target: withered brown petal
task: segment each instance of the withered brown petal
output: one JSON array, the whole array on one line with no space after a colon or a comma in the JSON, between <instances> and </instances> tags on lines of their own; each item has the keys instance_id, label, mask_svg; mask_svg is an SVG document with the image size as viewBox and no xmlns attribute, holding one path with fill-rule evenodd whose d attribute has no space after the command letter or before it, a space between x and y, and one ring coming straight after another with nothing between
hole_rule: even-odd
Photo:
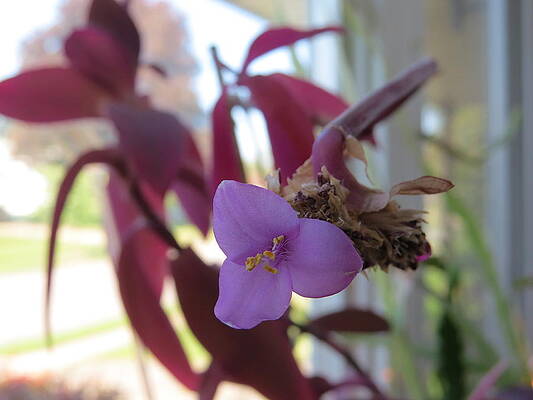
<instances>
[{"instance_id":1,"label":"withered brown petal","mask_svg":"<svg viewBox=\"0 0 533 400\"><path fill-rule=\"evenodd\" d=\"M454 184L448 180L441 178L430 176L423 176L413 180L402 182L393 186L390 192L391 197L395 195L411 195L432 194L436 194L446 192L453 188Z\"/></svg>"}]
</instances>

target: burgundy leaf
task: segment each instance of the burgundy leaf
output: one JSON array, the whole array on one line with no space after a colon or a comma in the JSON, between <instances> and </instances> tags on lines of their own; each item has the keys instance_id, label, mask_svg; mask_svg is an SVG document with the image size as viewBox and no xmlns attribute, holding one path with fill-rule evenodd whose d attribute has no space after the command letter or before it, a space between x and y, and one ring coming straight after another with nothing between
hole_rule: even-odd
<instances>
[{"instance_id":1,"label":"burgundy leaf","mask_svg":"<svg viewBox=\"0 0 533 400\"><path fill-rule=\"evenodd\" d=\"M244 181L244 174L237 144L234 137L234 123L231 117L231 107L229 103L229 97L226 89L224 89L212 112L213 146L213 160L211 189L213 194L221 181L226 179L240 181Z\"/></svg>"},{"instance_id":2,"label":"burgundy leaf","mask_svg":"<svg viewBox=\"0 0 533 400\"><path fill-rule=\"evenodd\" d=\"M107 224L106 229L109 239L111 255L117 268L121 251L122 243L130 236L132 231L139 228L140 224L146 223L146 219L132 198L129 188L123 178L115 170L110 170L110 176L106 191L110 214L106 220ZM145 240L138 262L143 269L155 293L160 297L163 289L164 280L168 272L168 263L166 255L169 248L154 236L144 234ZM164 220L164 207L162 198L154 194L146 185L141 189L151 208L161 220Z\"/></svg>"},{"instance_id":3,"label":"burgundy leaf","mask_svg":"<svg viewBox=\"0 0 533 400\"><path fill-rule=\"evenodd\" d=\"M436 71L436 63L432 60L423 60L413 66L396 78L369 96L360 103L352 106L326 126L313 144L312 161L315 173L319 172L324 165L337 179L342 179L344 185L354 194L361 190L361 185L356 181L351 173L344 164L345 139L347 134L357 137L371 134L375 125L383 120L398 108L424 84Z\"/></svg>"},{"instance_id":4,"label":"burgundy leaf","mask_svg":"<svg viewBox=\"0 0 533 400\"><path fill-rule=\"evenodd\" d=\"M102 106L102 102L106 100L107 93L73 68L53 67L26 71L14 77L0 83L0 113L9 117L29 122L51 122L90 117L99 117Z\"/></svg>"},{"instance_id":5,"label":"burgundy leaf","mask_svg":"<svg viewBox=\"0 0 533 400\"><path fill-rule=\"evenodd\" d=\"M348 308L343 310L322 316L310 321L308 325L313 328L317 328L321 330L342 332L363 333L385 332L389 330L389 323L382 317L369 310L364 310L353 308Z\"/></svg>"},{"instance_id":6,"label":"burgundy leaf","mask_svg":"<svg viewBox=\"0 0 533 400\"><path fill-rule=\"evenodd\" d=\"M268 130L276 167L281 169L281 176L282 182L293 174L296 170L311 154L314 139L313 132L313 126L307 115L298 102L294 101L285 87L270 76L254 76L246 79L243 83L250 89L254 105L261 110L265 118Z\"/></svg>"},{"instance_id":7,"label":"burgundy leaf","mask_svg":"<svg viewBox=\"0 0 533 400\"><path fill-rule=\"evenodd\" d=\"M224 373L222 369L216 362L212 362L208 368L202 376L202 381L200 387L198 391L198 400L213 400L219 385L224 379Z\"/></svg>"},{"instance_id":8,"label":"burgundy leaf","mask_svg":"<svg viewBox=\"0 0 533 400\"><path fill-rule=\"evenodd\" d=\"M126 6L119 4L113 0L93 0L89 10L88 23L91 26L95 26L108 32L118 40L121 45L131 53L133 60L137 60L140 52L140 37L135 25L129 15Z\"/></svg>"},{"instance_id":9,"label":"burgundy leaf","mask_svg":"<svg viewBox=\"0 0 533 400\"><path fill-rule=\"evenodd\" d=\"M179 122L177 118L171 114L150 109L140 109L121 104L113 104L108 107L110 117L118 131L120 145L131 165L132 169L138 177L150 184L158 194L163 195L168 188L172 180L176 177L178 170L183 163L183 158L188 152L184 151L182 144L190 134L186 127Z\"/></svg>"},{"instance_id":10,"label":"burgundy leaf","mask_svg":"<svg viewBox=\"0 0 533 400\"><path fill-rule=\"evenodd\" d=\"M361 102L351 107L341 115L330 123L328 127L338 127L345 132L357 138L361 135L370 133L375 125L385 119L405 102L409 98L432 76L437 72L437 65L435 61L431 59L424 59L414 65L373 93ZM327 133L327 128L323 134Z\"/></svg>"},{"instance_id":11,"label":"burgundy leaf","mask_svg":"<svg viewBox=\"0 0 533 400\"><path fill-rule=\"evenodd\" d=\"M197 226L205 236L208 231L210 223L210 217L212 205L211 196L204 174L204 169L201 157L197 147L191 136L187 135L183 144L183 160L171 187L178 197L183 208L191 222Z\"/></svg>"},{"instance_id":12,"label":"burgundy leaf","mask_svg":"<svg viewBox=\"0 0 533 400\"><path fill-rule=\"evenodd\" d=\"M325 32L343 32L342 27L332 26L322 28L304 31L286 27L280 27L271 29L266 31L257 37L251 45L242 67L241 74L244 75L249 65L252 61L268 52L281 47L291 45L300 40L312 37Z\"/></svg>"},{"instance_id":13,"label":"burgundy leaf","mask_svg":"<svg viewBox=\"0 0 533 400\"><path fill-rule=\"evenodd\" d=\"M128 51L122 47L116 39L105 31L97 28L87 28L75 31L67 38L64 46L66 54L74 68L75 68L95 82L116 96L126 95L134 91L134 85L137 66L135 60L132 60Z\"/></svg>"},{"instance_id":14,"label":"burgundy leaf","mask_svg":"<svg viewBox=\"0 0 533 400\"><path fill-rule=\"evenodd\" d=\"M189 326L195 335L224 372L225 379L239 383L249 385L271 400L316 399L308 380L302 376L292 355L291 346L287 337L284 321L272 321L263 323L257 327L249 330L236 330L225 325L216 318L213 311L218 295L218 274L216 269L208 267L200 260L192 250L188 249L183 251L172 264L172 268L181 307Z\"/></svg>"},{"instance_id":15,"label":"burgundy leaf","mask_svg":"<svg viewBox=\"0 0 533 400\"><path fill-rule=\"evenodd\" d=\"M133 233L123 244L117 274L122 300L132 326L143 343L162 364L185 386L191 390L198 390L201 377L192 370L179 340L169 320L159 302L159 297L150 284L146 271L141 263L149 261L145 245L160 239L151 231L144 229Z\"/></svg>"},{"instance_id":16,"label":"burgundy leaf","mask_svg":"<svg viewBox=\"0 0 533 400\"><path fill-rule=\"evenodd\" d=\"M320 125L324 125L347 109L349 105L342 98L307 81L280 73L270 75L283 85L289 92L294 100L298 102L308 115L308 118L315 124Z\"/></svg>"},{"instance_id":17,"label":"burgundy leaf","mask_svg":"<svg viewBox=\"0 0 533 400\"><path fill-rule=\"evenodd\" d=\"M49 341L51 333L50 325L50 306L51 290L55 251L58 230L61 216L69 194L73 186L78 175L86 165L96 163L104 163L110 165L115 165L120 162L121 156L119 152L114 148L90 151L80 156L77 160L67 171L60 185L55 202L54 209L50 231L50 236L48 248L46 288L45 299L45 330Z\"/></svg>"}]
</instances>

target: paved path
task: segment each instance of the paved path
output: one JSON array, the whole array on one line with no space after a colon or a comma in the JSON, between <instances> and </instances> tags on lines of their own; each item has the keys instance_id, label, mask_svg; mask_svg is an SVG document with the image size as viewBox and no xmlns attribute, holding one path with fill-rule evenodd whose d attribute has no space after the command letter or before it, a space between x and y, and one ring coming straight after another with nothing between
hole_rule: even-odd
<instances>
[{"instance_id":1,"label":"paved path","mask_svg":"<svg viewBox=\"0 0 533 400\"><path fill-rule=\"evenodd\" d=\"M146 400L138 365L134 357L109 357L110 352L122 350L133 342L129 327L123 325L96 334L88 335L56 345L51 351L41 348L12 355L0 354L0 375L4 371L20 374L36 374L55 372L74 382L95 384L120 389L127 400ZM117 321L124 317L112 265L106 260L80 260L56 269L53 283L52 316L53 331L57 334L80 331L107 321ZM0 275L0 348L22 342L26 342L43 337L43 308L45 279L44 266L41 270ZM188 400L197 398L185 389L153 359L148 357L148 371L155 400L179 399ZM249 389L225 383L217 395L217 399L246 400L260 398ZM100 233L74 231L66 233L62 231L62 238L78 243L97 244L103 240ZM9 233L23 237L43 238L46 231L41 226L27 235L29 226L20 225L18 229L9 228ZM214 262L218 257L212 243L205 243L201 250L211 252ZM169 289L165 303L171 305L174 300L173 292ZM0 223L0 236L6 235Z\"/></svg>"}]
</instances>

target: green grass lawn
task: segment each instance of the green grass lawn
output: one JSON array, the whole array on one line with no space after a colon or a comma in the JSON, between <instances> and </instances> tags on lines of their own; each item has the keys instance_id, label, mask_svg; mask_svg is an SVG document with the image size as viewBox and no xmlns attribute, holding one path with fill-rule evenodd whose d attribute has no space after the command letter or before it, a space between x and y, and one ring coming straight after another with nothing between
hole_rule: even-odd
<instances>
[{"instance_id":1,"label":"green grass lawn","mask_svg":"<svg viewBox=\"0 0 533 400\"><path fill-rule=\"evenodd\" d=\"M32 238L25 238L0 236L0 274L5 273L10 273L41 269L44 270L47 253L47 240ZM78 260L95 259L106 257L106 252L103 245L94 245L71 243L63 243L60 241L57 248L57 266L66 263Z\"/></svg>"}]
</instances>

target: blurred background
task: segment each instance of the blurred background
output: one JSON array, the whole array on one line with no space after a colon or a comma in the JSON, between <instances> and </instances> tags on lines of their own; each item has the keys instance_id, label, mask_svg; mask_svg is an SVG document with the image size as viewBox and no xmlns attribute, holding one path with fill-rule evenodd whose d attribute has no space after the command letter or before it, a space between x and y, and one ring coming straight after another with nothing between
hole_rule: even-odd
<instances>
[{"instance_id":1,"label":"blurred background","mask_svg":"<svg viewBox=\"0 0 533 400\"><path fill-rule=\"evenodd\" d=\"M412 273L371 271L338 296L314 302L309 312L318 314L345 304L359 304L385 313L394 324L391 333L378 337L353 336L345 338L383 385L395 385L414 399L440 398L444 390L440 378L447 365L446 353L460 352L464 358L466 386L470 389L497 360L514 357L509 321L522 328L521 341L533 346L533 182L533 115L527 112L533 105L533 3L527 0L392 0L294 0L290 2L249 0L131 0L132 14L144 40L142 60L162 67L169 77L164 79L149 66L141 71L140 88L151 95L156 106L176 113L195 130L195 137L204 155L210 151L209 113L220 90L208 47L215 45L223 62L237 70L251 41L270 25L288 24L301 28L337 24L347 27L344 37L329 35L300 43L292 49L277 51L253 63L253 73L278 71L306 76L354 103L423 56L433 56L441 70L424 91L378 131L376 148L369 148L372 178L382 187L429 173L452 180L457 186L450 195L401 201L403 206L428 210L428 233L435 257L430 265ZM89 169L76 184L63 217L53 301L54 350L46 351L43 332L44 266L48 228L55 192L65 168L79 153L111 141L110 127L101 122L48 124L43 128L0 118L0 375L40 382L60 377L81 386L91 385L95 398L113 398L116 389L127 399L144 399L147 379L154 399L188 398L178 384L150 358L137 353L120 304L102 230L103 206L101 192L106 176L99 168ZM83 24L88 0L22 0L0 3L0 79L8 78L23 69L63 62L62 41L72 29ZM234 112L245 167L259 183L272 166L264 124L258 112ZM343 362L318 343L303 343L297 353L307 368L333 378L344 375ZM214 261L222 259L212 238L205 239L189 225L176 204L173 220L178 239L193 244L205 258ZM169 311L196 366L206 365L208 356L186 328L177 311ZM454 314L460 343L454 347L445 337L447 312ZM219 398L250 399L252 393L225 383ZM168 310L174 310L174 297L168 296Z\"/></svg>"}]
</instances>

